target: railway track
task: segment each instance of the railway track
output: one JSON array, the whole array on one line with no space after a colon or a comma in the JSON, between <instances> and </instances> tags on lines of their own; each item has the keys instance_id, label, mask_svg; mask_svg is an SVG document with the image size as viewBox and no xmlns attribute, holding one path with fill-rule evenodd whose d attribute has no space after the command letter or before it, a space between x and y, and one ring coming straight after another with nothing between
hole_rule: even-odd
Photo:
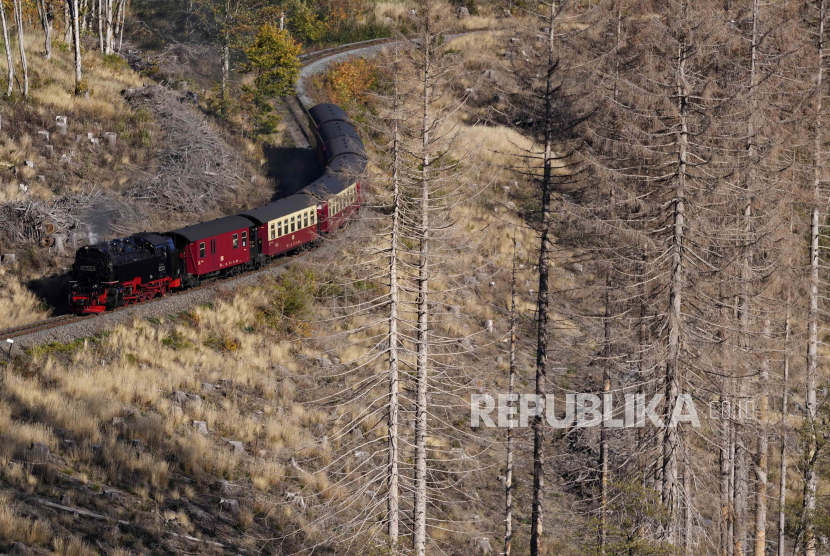
<instances>
[{"instance_id":1,"label":"railway track","mask_svg":"<svg viewBox=\"0 0 830 556\"><path fill-rule=\"evenodd\" d=\"M73 323L81 320L87 317L72 314L68 314L50 318L45 320L2 330L0 330L0 339L12 339L30 334Z\"/></svg>"}]
</instances>

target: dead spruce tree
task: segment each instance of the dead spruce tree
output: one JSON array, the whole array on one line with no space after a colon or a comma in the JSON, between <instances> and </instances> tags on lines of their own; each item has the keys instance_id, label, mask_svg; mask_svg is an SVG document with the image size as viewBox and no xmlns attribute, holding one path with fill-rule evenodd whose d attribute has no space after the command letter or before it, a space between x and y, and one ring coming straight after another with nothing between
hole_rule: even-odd
<instances>
[{"instance_id":1,"label":"dead spruce tree","mask_svg":"<svg viewBox=\"0 0 830 556\"><path fill-rule=\"evenodd\" d=\"M718 341L735 356L723 358L722 370L726 377L719 392L720 402L730 409L721 423L715 423L721 433L719 458L721 523L719 550L721 554L751 550L762 555L766 549L768 446L768 388L774 350L771 334L772 316L783 311L783 304L768 292L780 290L780 274L784 267L781 247L790 206L782 184L781 171L788 166L782 145L784 137L781 105L773 100L788 86L782 72L789 48L780 38L780 23L789 19L786 10L772 10L765 4L753 0L744 4L734 4L730 22L732 46L731 71L725 71L724 90L735 97L722 108L722 136L732 136L735 149L723 164L733 167L733 172L722 179L724 200L731 208L717 223L719 227L715 240L723 262L715 279L722 305L731 307L731 315L724 311ZM729 121L738 123L730 131Z\"/></svg>"},{"instance_id":2,"label":"dead spruce tree","mask_svg":"<svg viewBox=\"0 0 830 556\"><path fill-rule=\"evenodd\" d=\"M539 211L534 216L534 227L539 236L539 286L536 298L537 329L536 334L535 394L541 399L547 393L550 304L549 296L551 256L553 247L552 226L554 197L569 183L573 182L578 172L569 166L573 159L572 132L583 118L572 112L573 97L572 82L567 70L567 60L562 54L569 51L568 39L572 36L572 27L579 19L578 7L572 2L544 1L534 5L518 4L510 6L516 17L512 19L511 34L519 47L510 52L506 66L508 84L503 87L508 94L508 109L501 116L534 140L540 148L522 154L515 167L538 188ZM545 448L544 416L540 414L533 417L533 479L530 551L533 556L541 555L544 537Z\"/></svg>"},{"instance_id":3,"label":"dead spruce tree","mask_svg":"<svg viewBox=\"0 0 830 556\"><path fill-rule=\"evenodd\" d=\"M443 38L453 24L445 7L440 3L429 0L421 4L416 20L418 29L417 40L408 50L409 64L415 77L408 101L419 106L406 130L405 159L408 188L409 218L417 243L408 262L413 274L410 293L414 298L415 327L414 456L413 553L422 556L427 550L427 513L446 497L436 488L455 481L453 472L443 472L432 463L426 437L440 431L444 434L457 434L445 424L451 421L449 412L454 404L463 408L463 399L458 392L459 377L453 376L459 369L455 359L459 352L456 339L448 337L442 318L434 309L447 303L447 294L452 292L451 282L467 272L458 256L463 245L456 236L460 218L455 215L471 195L470 168L475 165L471 147L460 132L456 113L465 100L449 97L453 81L457 78L461 61L459 54L448 48Z\"/></svg>"},{"instance_id":4,"label":"dead spruce tree","mask_svg":"<svg viewBox=\"0 0 830 556\"><path fill-rule=\"evenodd\" d=\"M627 263L612 272L626 289L619 291L637 324L636 357L639 379L648 381L650 372L663 389L662 426L651 439L659 449L658 464L645 477L659 492L665 514L661 535L665 543L695 552L694 527L699 512L686 487L700 470L690 452L695 449L695 433L690 427L674 423L674 412L685 395L705 396L709 380L722 374L716 354L720 324L715 316L718 312L717 289L732 247L714 208L728 201L729 184L724 179L733 172L724 153L736 147L737 137L728 126L729 94L722 91L717 71L725 64L729 33L722 21L710 15L707 6L679 1L627 7L625 19L608 13L607 33L613 48L620 23L626 30L623 49L601 48L609 41L598 38L600 52L613 52L611 62L598 68L605 86L595 88L604 97L597 102L597 116L588 122L591 150L582 151L613 190L603 194L618 198L613 212L595 212L596 218L604 220L619 233L630 233L631 241L646 257L634 257L634 251L617 251Z\"/></svg>"},{"instance_id":5,"label":"dead spruce tree","mask_svg":"<svg viewBox=\"0 0 830 556\"><path fill-rule=\"evenodd\" d=\"M814 521L818 484L816 469L816 460L819 453L817 433L818 402L817 398L819 306L820 271L819 273L821 221L827 197L826 187L823 190L825 157L823 150L824 79L825 47L828 4L827 0L820 0L814 5L809 5L813 10L811 21L814 41L814 62L812 106L811 114L813 145L812 161L813 165L812 198L810 205L810 259L807 370L806 375L806 443L804 457L804 476L803 512L804 547L806 556L815 556L817 549Z\"/></svg>"}]
</instances>

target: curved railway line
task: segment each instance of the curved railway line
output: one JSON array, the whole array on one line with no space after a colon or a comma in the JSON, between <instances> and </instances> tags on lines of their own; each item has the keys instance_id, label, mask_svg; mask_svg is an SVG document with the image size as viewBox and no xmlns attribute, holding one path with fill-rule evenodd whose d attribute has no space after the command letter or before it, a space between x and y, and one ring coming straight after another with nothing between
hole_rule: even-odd
<instances>
[{"instance_id":1,"label":"curved railway line","mask_svg":"<svg viewBox=\"0 0 830 556\"><path fill-rule=\"evenodd\" d=\"M185 290L150 299L141 303L119 307L101 314L91 315L64 314L25 325L0 330L0 341L8 339L18 339L79 323L99 321L102 327L110 323L110 318L101 319L105 315L116 315L124 310L130 313L139 308L144 308L165 300L174 299L184 296L189 296L201 290L212 289L227 283L233 283L269 273L303 256L304 251L290 255L284 256L262 269L239 276L233 276L219 279ZM376 51L380 47L395 40L393 36L343 45L300 55L301 64L303 68L328 59L340 59L343 54ZM286 98L287 111L302 134L308 141L304 114L306 107L305 96L302 84L298 84L298 94ZM490 29L470 29L446 37L449 39L464 35L486 31ZM311 74L318 73L326 69L325 65L319 65ZM43 338L30 343L34 345L47 340ZM307 73L301 80L309 75Z\"/></svg>"}]
</instances>

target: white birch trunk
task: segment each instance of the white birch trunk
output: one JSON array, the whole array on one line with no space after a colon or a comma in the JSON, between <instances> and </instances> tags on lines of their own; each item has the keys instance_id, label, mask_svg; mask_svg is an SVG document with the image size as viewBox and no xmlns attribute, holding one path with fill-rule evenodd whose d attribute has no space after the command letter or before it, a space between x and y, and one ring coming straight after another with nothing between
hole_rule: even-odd
<instances>
[{"instance_id":1,"label":"white birch trunk","mask_svg":"<svg viewBox=\"0 0 830 556\"><path fill-rule=\"evenodd\" d=\"M96 10L98 31L99 43L99 48L100 52L105 53L105 45L103 23L103 0L93 0L97 9Z\"/></svg>"},{"instance_id":2,"label":"white birch trunk","mask_svg":"<svg viewBox=\"0 0 830 556\"><path fill-rule=\"evenodd\" d=\"M222 77L221 88L223 99L227 99L227 96L229 81L230 51L228 37L224 37L224 38L221 50Z\"/></svg>"},{"instance_id":3,"label":"white birch trunk","mask_svg":"<svg viewBox=\"0 0 830 556\"><path fill-rule=\"evenodd\" d=\"M127 5L128 0L120 0L119 7L120 5L119 31L118 30L119 37L119 41L118 52L120 55L122 49L123 41L123 36L124 26L128 4Z\"/></svg>"},{"instance_id":4,"label":"white birch trunk","mask_svg":"<svg viewBox=\"0 0 830 556\"><path fill-rule=\"evenodd\" d=\"M64 42L69 43L72 39L72 19L70 5L73 0L66 0L64 4Z\"/></svg>"},{"instance_id":5,"label":"white birch trunk","mask_svg":"<svg viewBox=\"0 0 830 556\"><path fill-rule=\"evenodd\" d=\"M83 82L80 37L79 6L79 0L67 0L71 2L73 38L75 58L75 73L76 95L80 95L86 93L82 89Z\"/></svg>"},{"instance_id":6,"label":"white birch trunk","mask_svg":"<svg viewBox=\"0 0 830 556\"><path fill-rule=\"evenodd\" d=\"M3 34L8 70L8 84L6 96L11 96L13 91L14 75L14 65L9 34L7 21L2 0L0 0L0 19L2 22Z\"/></svg>"},{"instance_id":7,"label":"white birch trunk","mask_svg":"<svg viewBox=\"0 0 830 556\"><path fill-rule=\"evenodd\" d=\"M21 0L14 0L14 9L18 35L18 43L23 75L23 95L27 100L29 90L28 67L25 49L24 33L23 26L23 8Z\"/></svg>"},{"instance_id":8,"label":"white birch trunk","mask_svg":"<svg viewBox=\"0 0 830 556\"><path fill-rule=\"evenodd\" d=\"M44 55L44 59L49 60L51 59L53 26L54 14L52 5L46 0L37 0L36 3L37 8L44 34L44 44L45 48Z\"/></svg>"},{"instance_id":9,"label":"white birch trunk","mask_svg":"<svg viewBox=\"0 0 830 556\"><path fill-rule=\"evenodd\" d=\"M104 50L105 54L114 54L114 38L113 21L114 15L113 4L113 0L98 0L104 4Z\"/></svg>"}]
</instances>

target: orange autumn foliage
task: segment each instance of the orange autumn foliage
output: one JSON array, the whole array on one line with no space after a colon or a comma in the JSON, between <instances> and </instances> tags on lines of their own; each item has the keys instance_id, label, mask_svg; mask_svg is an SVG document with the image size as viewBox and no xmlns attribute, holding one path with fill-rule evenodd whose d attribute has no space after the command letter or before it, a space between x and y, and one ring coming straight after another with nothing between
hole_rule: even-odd
<instances>
[{"instance_id":1,"label":"orange autumn foliage","mask_svg":"<svg viewBox=\"0 0 830 556\"><path fill-rule=\"evenodd\" d=\"M339 105L348 105L354 103L362 103L368 100L369 91L376 81L376 68L371 62L363 58L355 58L334 64L327 74L326 79L326 90L329 97L333 102Z\"/></svg>"}]
</instances>

